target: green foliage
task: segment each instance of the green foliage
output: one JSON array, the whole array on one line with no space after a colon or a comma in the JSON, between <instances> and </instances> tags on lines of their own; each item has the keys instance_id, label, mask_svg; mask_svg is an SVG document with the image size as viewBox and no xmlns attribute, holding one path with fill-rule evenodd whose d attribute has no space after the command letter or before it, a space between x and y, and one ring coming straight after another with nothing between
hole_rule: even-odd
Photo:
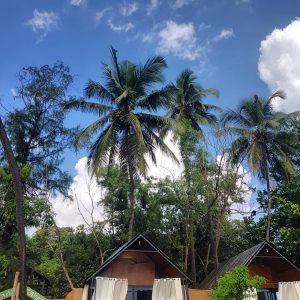
<instances>
[{"instance_id":1,"label":"green foliage","mask_svg":"<svg viewBox=\"0 0 300 300\"><path fill-rule=\"evenodd\" d=\"M154 149L159 148L164 152L176 159L173 154L161 138L156 133L159 129L167 123L166 119L160 116L153 114L165 104L168 94L168 89L154 90L150 90L156 84L164 82L162 72L167 65L165 59L160 56L155 56L148 59L144 65L137 65L126 60L119 63L115 49L111 48L112 65L103 64L103 73L105 80L105 85L89 80L85 89L85 96L88 98L95 98L100 102L91 102L83 100L71 100L65 104L65 109L75 109L84 112L88 112L98 116L97 120L89 126L83 130L77 138L77 146L83 146L95 136L97 136L93 144L90 148L89 163L94 172L107 165L112 165L118 161L123 171L129 176L145 175L148 167L145 157L147 153L151 160L155 162L155 156Z\"/></svg>"},{"instance_id":2,"label":"green foliage","mask_svg":"<svg viewBox=\"0 0 300 300\"><path fill-rule=\"evenodd\" d=\"M65 113L61 108L62 103L66 101L68 89L73 80L70 69L62 63L58 62L51 66L47 65L40 67L31 67L23 68L19 74L19 86L17 89L17 98L22 100L20 108L16 109L8 114L5 123L11 144L16 156L17 161L22 164L30 164L32 169L30 181L29 178L26 183L27 189L31 194L40 193L42 189L47 189L54 192L59 191L66 194L70 177L67 172L61 171L60 166L63 160L63 152L68 148L72 146L73 140L77 130L68 128L64 125Z\"/></svg>"},{"instance_id":3,"label":"green foliage","mask_svg":"<svg viewBox=\"0 0 300 300\"><path fill-rule=\"evenodd\" d=\"M285 175L294 174L295 172L292 156L298 154L297 145L299 138L297 134L291 131L287 131L285 125L295 114L285 114L281 112L275 112L273 107L272 100L277 97L283 98L286 96L281 92L276 92L268 99L259 98L256 94L253 98L243 101L240 106L236 111L232 110L228 110L223 116L223 122L227 131L229 131L238 136L231 146L231 155L232 161L236 164L246 159L251 170L263 180L269 181L270 171L270 166L275 166L280 167L282 171Z\"/></svg>"},{"instance_id":4,"label":"green foliage","mask_svg":"<svg viewBox=\"0 0 300 300\"><path fill-rule=\"evenodd\" d=\"M0 255L0 279L3 280L6 276L9 269L9 261L5 255Z\"/></svg>"},{"instance_id":5,"label":"green foliage","mask_svg":"<svg viewBox=\"0 0 300 300\"><path fill-rule=\"evenodd\" d=\"M265 278L258 276L250 277L247 266L238 266L217 280L217 287L212 291L211 296L211 300L239 300L243 299L246 292L249 288L260 288L263 284L265 282Z\"/></svg>"}]
</instances>

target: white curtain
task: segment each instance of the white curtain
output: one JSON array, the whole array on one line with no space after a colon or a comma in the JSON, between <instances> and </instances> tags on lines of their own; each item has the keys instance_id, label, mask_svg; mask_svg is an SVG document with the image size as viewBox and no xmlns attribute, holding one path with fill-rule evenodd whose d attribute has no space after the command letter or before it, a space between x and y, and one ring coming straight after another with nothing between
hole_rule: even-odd
<instances>
[{"instance_id":1,"label":"white curtain","mask_svg":"<svg viewBox=\"0 0 300 300\"><path fill-rule=\"evenodd\" d=\"M283 282L279 283L279 299L282 300L300 300L300 282Z\"/></svg>"},{"instance_id":2,"label":"white curtain","mask_svg":"<svg viewBox=\"0 0 300 300\"><path fill-rule=\"evenodd\" d=\"M127 279L106 278L104 277L97 277L96 280L96 290L94 300L125 300L125 299L127 292L128 287L128 283Z\"/></svg>"},{"instance_id":3,"label":"white curtain","mask_svg":"<svg viewBox=\"0 0 300 300\"><path fill-rule=\"evenodd\" d=\"M88 298L88 292L89 286L87 285L85 285L83 291L82 296L82 300L87 300Z\"/></svg>"},{"instance_id":4,"label":"white curtain","mask_svg":"<svg viewBox=\"0 0 300 300\"><path fill-rule=\"evenodd\" d=\"M249 288L246 292L244 296L244 300L257 300L258 298L257 294L257 290L254 288Z\"/></svg>"},{"instance_id":5,"label":"white curtain","mask_svg":"<svg viewBox=\"0 0 300 300\"><path fill-rule=\"evenodd\" d=\"M174 278L170 279L155 279L153 287L152 296L152 300L183 300L183 291L180 278Z\"/></svg>"},{"instance_id":6,"label":"white curtain","mask_svg":"<svg viewBox=\"0 0 300 300\"><path fill-rule=\"evenodd\" d=\"M126 280L117 280L115 283L115 285L113 295L113 300L125 300L127 294L128 286L128 281Z\"/></svg>"}]
</instances>

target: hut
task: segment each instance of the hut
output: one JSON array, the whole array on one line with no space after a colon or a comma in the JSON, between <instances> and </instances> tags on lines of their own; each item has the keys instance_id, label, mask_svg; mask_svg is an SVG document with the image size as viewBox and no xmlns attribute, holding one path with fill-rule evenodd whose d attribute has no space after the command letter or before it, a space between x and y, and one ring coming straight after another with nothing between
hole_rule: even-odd
<instances>
[{"instance_id":1,"label":"hut","mask_svg":"<svg viewBox=\"0 0 300 300\"><path fill-rule=\"evenodd\" d=\"M51 284L48 278L44 275L40 273L33 269L29 269L27 272L27 285L44 296L48 295L49 288L51 285Z\"/></svg>"},{"instance_id":2,"label":"hut","mask_svg":"<svg viewBox=\"0 0 300 300\"><path fill-rule=\"evenodd\" d=\"M173 262L148 239L144 235L140 234L126 243L117 250L91 275L86 280L86 284L89 286L88 299L91 299L95 289L96 277L123 278L128 279L128 290L126 300L151 300L153 284L155 279L170 278L180 278L184 293L184 299L188 299L188 291L187 286L189 279Z\"/></svg>"},{"instance_id":3,"label":"hut","mask_svg":"<svg viewBox=\"0 0 300 300\"><path fill-rule=\"evenodd\" d=\"M300 270L290 261L277 250L274 245L269 242L265 241L257 245L220 264L219 268L213 271L201 282L200 287L202 289L211 289L215 287L217 279L224 275L227 272L240 265L244 265L248 267L251 276L258 275L265 277L266 281L262 289L258 290L258 295L260 300L271 299L277 299L276 294L278 291L278 283L283 282L300 281Z\"/></svg>"}]
</instances>

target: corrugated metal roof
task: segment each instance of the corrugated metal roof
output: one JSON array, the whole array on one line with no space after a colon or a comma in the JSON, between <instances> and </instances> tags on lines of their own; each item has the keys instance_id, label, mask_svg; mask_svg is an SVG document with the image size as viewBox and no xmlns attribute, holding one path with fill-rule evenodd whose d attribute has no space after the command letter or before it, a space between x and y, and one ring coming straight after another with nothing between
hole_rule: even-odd
<instances>
[{"instance_id":1,"label":"corrugated metal roof","mask_svg":"<svg viewBox=\"0 0 300 300\"><path fill-rule=\"evenodd\" d=\"M97 276L97 274L103 270L115 259L120 255L133 244L140 239L142 239L158 253L171 265L181 274L182 274L182 277L190 281L190 280L186 274L181 270L159 249L149 240L142 234L138 234L131 240L122 245L122 246L112 253L112 254L97 270L86 279L86 282L90 281L93 277Z\"/></svg>"},{"instance_id":2,"label":"corrugated metal roof","mask_svg":"<svg viewBox=\"0 0 300 300\"><path fill-rule=\"evenodd\" d=\"M300 271L299 269L286 258L276 249L274 245L266 241L264 241L245 251L239 254L220 264L218 269L211 272L200 284L200 288L205 289L210 289L215 287L217 279L224 275L225 273L230 271L234 268L240 265L244 265L248 266L252 261L260 252L266 245L275 251L277 255L281 257L294 268Z\"/></svg>"}]
</instances>

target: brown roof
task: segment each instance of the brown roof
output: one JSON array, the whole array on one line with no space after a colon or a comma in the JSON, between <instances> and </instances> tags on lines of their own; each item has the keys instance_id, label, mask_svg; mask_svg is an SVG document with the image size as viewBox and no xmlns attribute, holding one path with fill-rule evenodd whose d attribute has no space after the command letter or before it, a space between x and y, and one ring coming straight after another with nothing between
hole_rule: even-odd
<instances>
[{"instance_id":1,"label":"brown roof","mask_svg":"<svg viewBox=\"0 0 300 300\"><path fill-rule=\"evenodd\" d=\"M113 253L97 270L86 279L86 283L90 281L95 277L110 264L119 256L125 251L128 250L139 249L146 252L150 251L153 259L157 261L160 265L167 264L171 265L178 273L183 278L190 281L189 277L181 270L159 249L148 239L142 234L138 234L131 240L127 242Z\"/></svg>"},{"instance_id":2,"label":"brown roof","mask_svg":"<svg viewBox=\"0 0 300 300\"><path fill-rule=\"evenodd\" d=\"M244 265L248 266L253 260L261 251L267 245L271 250L272 248L272 252L281 257L294 268L300 271L300 270L281 254L276 249L274 245L266 241L265 241L258 244L251 248L250 248L239 254L220 264L219 268L217 270L213 270L200 284L200 289L210 289L215 287L217 279L219 278L236 267L240 265Z\"/></svg>"}]
</instances>

